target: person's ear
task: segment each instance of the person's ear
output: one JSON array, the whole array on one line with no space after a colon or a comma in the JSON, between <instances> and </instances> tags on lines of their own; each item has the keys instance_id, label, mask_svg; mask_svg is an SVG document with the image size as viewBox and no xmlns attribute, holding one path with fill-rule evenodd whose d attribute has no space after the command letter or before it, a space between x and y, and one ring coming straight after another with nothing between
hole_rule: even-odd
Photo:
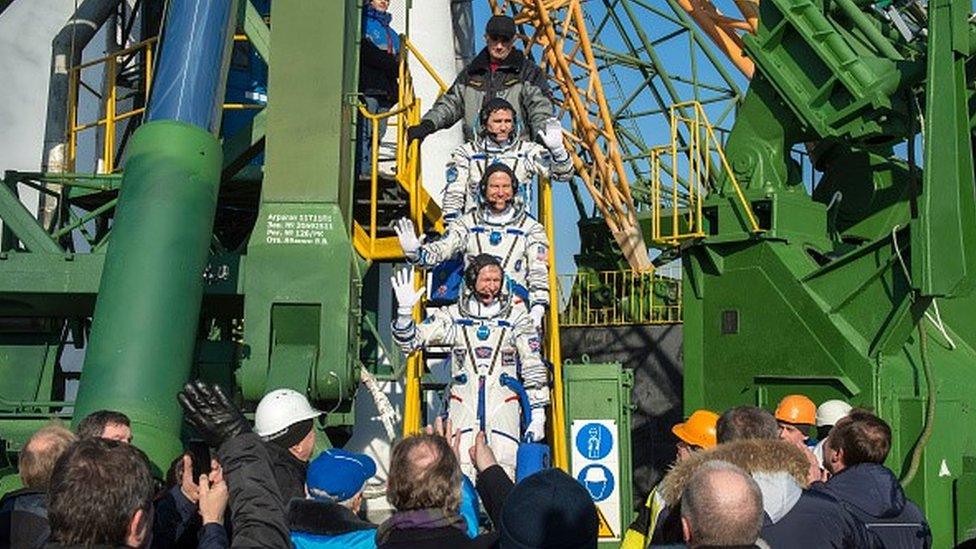
<instances>
[{"instance_id":1,"label":"person's ear","mask_svg":"<svg viewBox=\"0 0 976 549\"><path fill-rule=\"evenodd\" d=\"M133 515L127 528L126 543L127 547L139 548L148 546L151 539L151 523L151 515L147 513L142 509L138 509Z\"/></svg>"},{"instance_id":2,"label":"person's ear","mask_svg":"<svg viewBox=\"0 0 976 549\"><path fill-rule=\"evenodd\" d=\"M683 534L683 538L686 544L691 542L691 526L686 517L682 516L681 519L682 530Z\"/></svg>"}]
</instances>

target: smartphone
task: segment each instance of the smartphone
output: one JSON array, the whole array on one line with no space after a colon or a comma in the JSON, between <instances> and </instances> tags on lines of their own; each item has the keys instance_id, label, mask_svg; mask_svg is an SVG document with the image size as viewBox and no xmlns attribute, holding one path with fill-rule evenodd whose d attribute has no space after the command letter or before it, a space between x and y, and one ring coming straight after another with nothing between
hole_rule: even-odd
<instances>
[{"instance_id":1,"label":"smartphone","mask_svg":"<svg viewBox=\"0 0 976 549\"><path fill-rule=\"evenodd\" d=\"M196 440L188 442L188 451L192 460L192 470L194 483L198 481L200 476L211 472L211 456L209 447L205 442Z\"/></svg>"}]
</instances>

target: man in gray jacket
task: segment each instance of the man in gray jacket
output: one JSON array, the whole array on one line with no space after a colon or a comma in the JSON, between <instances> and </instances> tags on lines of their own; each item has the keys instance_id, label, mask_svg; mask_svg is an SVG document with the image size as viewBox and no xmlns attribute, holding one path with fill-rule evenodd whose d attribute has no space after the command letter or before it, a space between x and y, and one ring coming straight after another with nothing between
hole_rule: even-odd
<instances>
[{"instance_id":1,"label":"man in gray jacket","mask_svg":"<svg viewBox=\"0 0 976 549\"><path fill-rule=\"evenodd\" d=\"M519 50L514 47L515 23L510 16L496 15L490 18L486 26L486 46L457 77L448 91L439 97L417 125L408 128L408 140L423 139L433 132L450 127L462 119L464 138L468 142L475 138L480 111L487 102L496 97L504 98L516 108L516 117L524 122L520 130L520 136L527 140L544 129L546 121L553 117L553 106L546 78L542 70Z\"/></svg>"}]
</instances>

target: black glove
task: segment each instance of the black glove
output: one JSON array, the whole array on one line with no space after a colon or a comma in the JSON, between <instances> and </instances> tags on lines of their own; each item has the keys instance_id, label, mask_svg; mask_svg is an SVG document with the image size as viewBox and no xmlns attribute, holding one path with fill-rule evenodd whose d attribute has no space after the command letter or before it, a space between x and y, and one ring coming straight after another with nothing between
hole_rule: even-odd
<instances>
[{"instance_id":1,"label":"black glove","mask_svg":"<svg viewBox=\"0 0 976 549\"><path fill-rule=\"evenodd\" d=\"M186 419L197 430L200 435L211 447L218 448L225 442L241 434L251 430L250 425L237 406L231 403L216 384L209 386L197 380L185 384L183 390L178 395L178 399L184 410Z\"/></svg>"},{"instance_id":2,"label":"black glove","mask_svg":"<svg viewBox=\"0 0 976 549\"><path fill-rule=\"evenodd\" d=\"M421 141L427 136L437 130L435 129L434 123L429 120L422 120L419 124L407 128L407 136L408 144L415 140L419 140Z\"/></svg>"}]
</instances>

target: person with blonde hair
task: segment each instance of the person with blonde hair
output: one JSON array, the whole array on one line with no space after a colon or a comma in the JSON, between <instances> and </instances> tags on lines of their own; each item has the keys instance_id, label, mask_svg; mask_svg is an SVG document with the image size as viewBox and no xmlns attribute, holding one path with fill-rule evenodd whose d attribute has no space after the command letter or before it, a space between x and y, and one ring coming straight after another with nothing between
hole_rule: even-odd
<instances>
[{"instance_id":1,"label":"person with blonde hair","mask_svg":"<svg viewBox=\"0 0 976 549\"><path fill-rule=\"evenodd\" d=\"M30 437L21 450L18 457L18 472L24 487L6 494L0 502L0 546L29 548L43 546L50 534L46 499L52 472L58 459L77 439L76 435L66 428L56 423L41 428Z\"/></svg>"}]
</instances>

